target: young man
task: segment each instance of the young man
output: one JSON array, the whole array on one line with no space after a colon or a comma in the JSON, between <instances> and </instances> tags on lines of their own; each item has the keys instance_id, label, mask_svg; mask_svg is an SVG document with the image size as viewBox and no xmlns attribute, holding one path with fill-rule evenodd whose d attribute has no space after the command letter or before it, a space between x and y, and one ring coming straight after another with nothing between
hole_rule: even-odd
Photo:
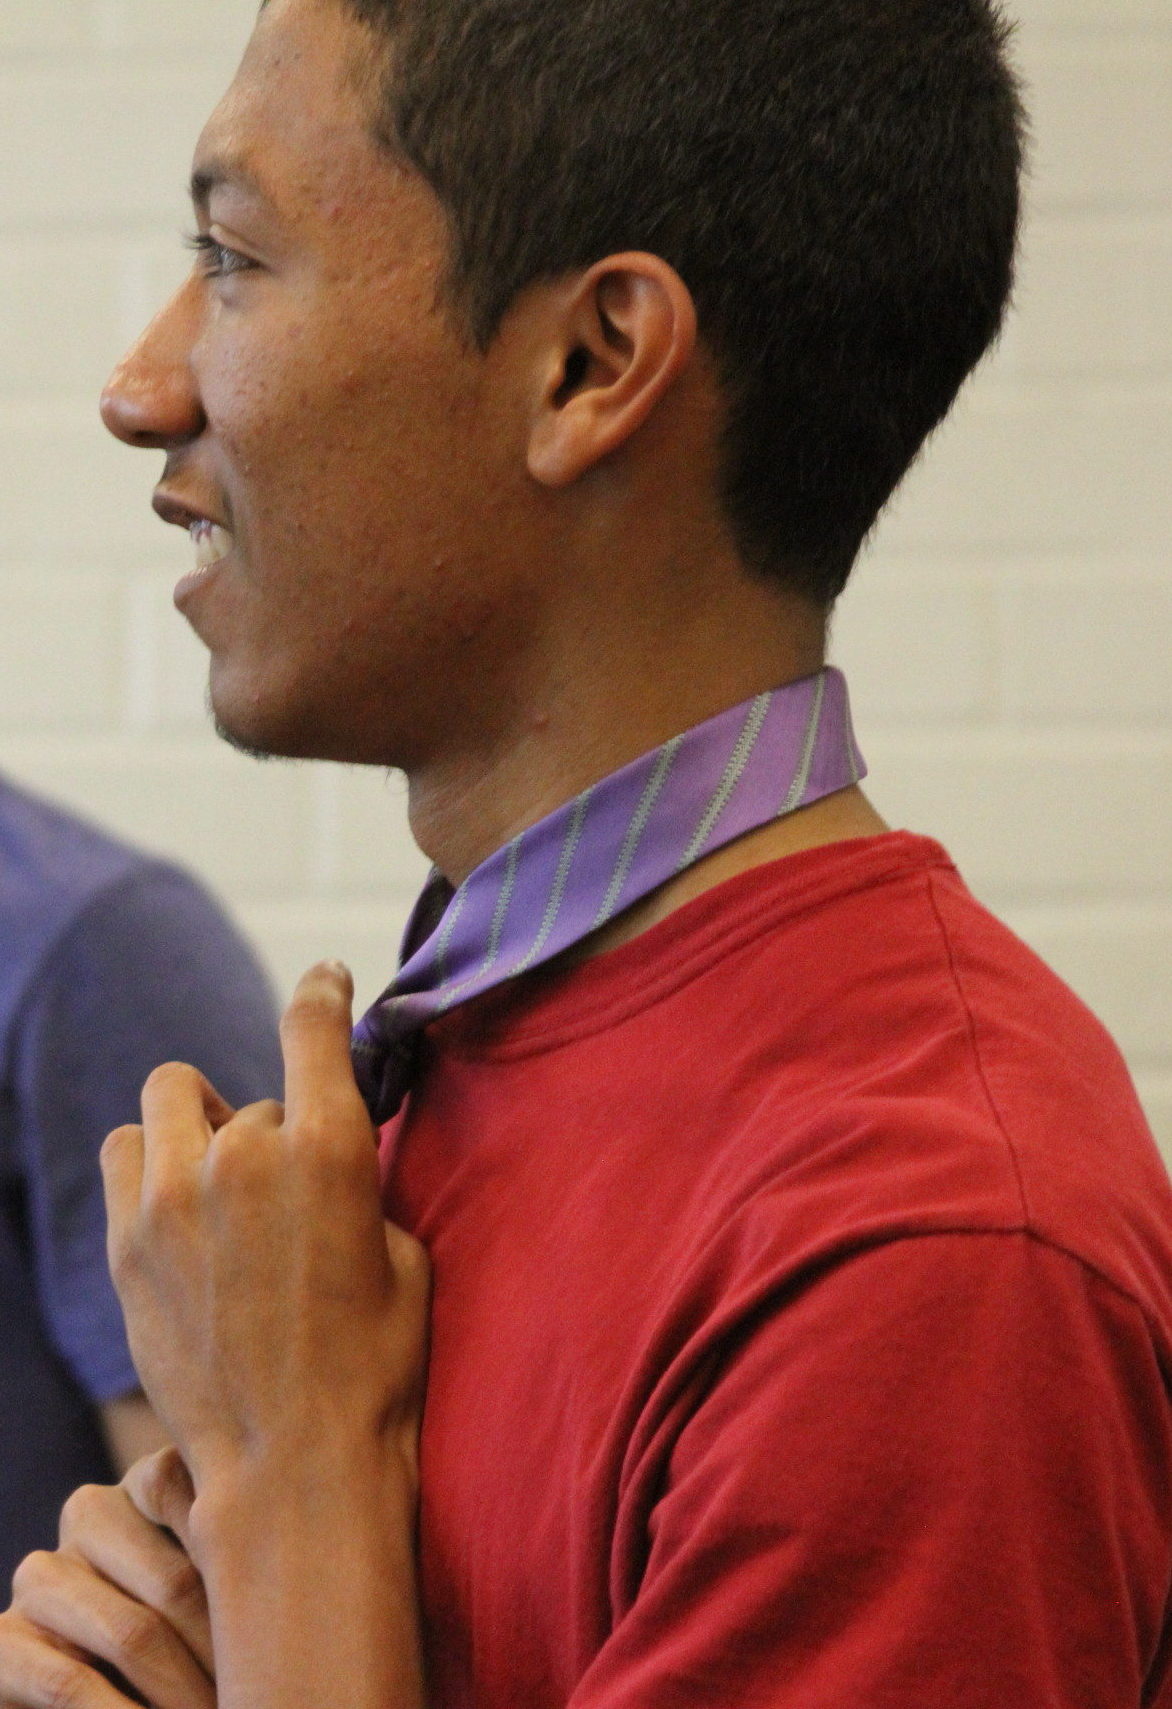
<instances>
[{"instance_id":1,"label":"young man","mask_svg":"<svg viewBox=\"0 0 1172 1709\"><path fill-rule=\"evenodd\" d=\"M105 1151L113 1260L140 1372L177 1448L68 1506L59 1553L27 1562L0 1630L0 1697L10 1704L158 1705L669 1709L695 1705L1107 1708L1169 1703L1166 1605L1172 1570L1172 1201L1117 1052L1076 1000L971 899L938 846L885 828L865 800L841 679L822 668L826 614L875 515L996 330L1008 292L1017 214L1019 109L985 0L405 0L268 0L239 76L196 150L197 267L111 381L105 418L124 440L167 453L155 506L197 541L177 602L209 648L214 711L228 738L253 749L402 767L415 835L436 863L394 984L349 1044L349 985L330 965L308 974L285 1019L286 1103L234 1112L192 1069L166 1067L144 1089L142 1127L117 1130ZM426 1277L434 1274L423 1413ZM381 1204L370 1114L381 1124Z\"/></svg>"}]
</instances>

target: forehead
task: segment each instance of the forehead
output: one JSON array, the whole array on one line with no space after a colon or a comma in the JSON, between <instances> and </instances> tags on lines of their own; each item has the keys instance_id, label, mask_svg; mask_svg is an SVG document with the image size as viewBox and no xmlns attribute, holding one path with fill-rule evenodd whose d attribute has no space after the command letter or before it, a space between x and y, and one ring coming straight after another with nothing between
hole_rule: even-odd
<instances>
[{"instance_id":1,"label":"forehead","mask_svg":"<svg viewBox=\"0 0 1172 1709\"><path fill-rule=\"evenodd\" d=\"M393 174L393 163L374 135L368 73L371 48L369 32L336 0L270 0L262 9L234 80L208 121L195 150L192 187L199 201L218 188L296 208L332 186L354 188L369 174Z\"/></svg>"}]
</instances>

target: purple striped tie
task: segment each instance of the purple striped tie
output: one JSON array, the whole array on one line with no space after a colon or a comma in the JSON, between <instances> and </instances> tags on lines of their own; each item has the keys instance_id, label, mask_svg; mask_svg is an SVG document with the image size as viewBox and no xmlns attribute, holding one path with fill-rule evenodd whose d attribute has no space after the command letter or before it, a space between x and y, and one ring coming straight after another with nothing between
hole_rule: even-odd
<instances>
[{"instance_id":1,"label":"purple striped tie","mask_svg":"<svg viewBox=\"0 0 1172 1709\"><path fill-rule=\"evenodd\" d=\"M743 834L859 781L866 769L853 735L845 679L831 666L727 710L601 780L499 849L469 875L456 891L434 871L410 917L398 974L353 1031L353 1057L358 1086L377 1124L396 1113L408 1085L420 1029L446 1011L556 956L699 859Z\"/></svg>"}]
</instances>

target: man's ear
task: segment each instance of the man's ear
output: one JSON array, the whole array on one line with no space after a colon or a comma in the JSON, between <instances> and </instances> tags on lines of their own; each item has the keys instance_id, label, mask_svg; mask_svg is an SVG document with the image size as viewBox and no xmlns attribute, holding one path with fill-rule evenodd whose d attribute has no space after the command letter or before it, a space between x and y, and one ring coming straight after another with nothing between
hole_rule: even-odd
<instances>
[{"instance_id":1,"label":"man's ear","mask_svg":"<svg viewBox=\"0 0 1172 1709\"><path fill-rule=\"evenodd\" d=\"M528 446L528 468L534 479L549 487L566 486L627 441L645 421L692 358L697 338L697 316L692 296L675 270L655 255L633 252L611 256L560 286L554 345L543 378Z\"/></svg>"}]
</instances>

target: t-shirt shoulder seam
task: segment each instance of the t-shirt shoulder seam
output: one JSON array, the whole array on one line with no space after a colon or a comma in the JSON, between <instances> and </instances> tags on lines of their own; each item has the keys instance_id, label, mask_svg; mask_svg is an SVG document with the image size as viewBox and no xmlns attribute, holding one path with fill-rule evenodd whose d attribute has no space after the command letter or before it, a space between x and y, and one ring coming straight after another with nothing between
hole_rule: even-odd
<instances>
[{"instance_id":1,"label":"t-shirt shoulder seam","mask_svg":"<svg viewBox=\"0 0 1172 1709\"><path fill-rule=\"evenodd\" d=\"M991 1117L1004 1142L1020 1200L1025 1227L1033 1229L1033 1215L1016 1147L993 1091L986 1068L976 1019L967 995L955 947L938 900L936 876L930 868L923 873L927 895L940 935L952 984L963 1015L974 1067Z\"/></svg>"},{"instance_id":2,"label":"t-shirt shoulder seam","mask_svg":"<svg viewBox=\"0 0 1172 1709\"><path fill-rule=\"evenodd\" d=\"M1156 1326L1157 1318L1150 1305L1133 1290L1082 1252L1044 1232L1026 1218L1019 1222L958 1223L878 1233L859 1242L854 1255L903 1243L939 1240L1021 1239L1067 1260L1137 1311L1147 1324Z\"/></svg>"}]
</instances>

